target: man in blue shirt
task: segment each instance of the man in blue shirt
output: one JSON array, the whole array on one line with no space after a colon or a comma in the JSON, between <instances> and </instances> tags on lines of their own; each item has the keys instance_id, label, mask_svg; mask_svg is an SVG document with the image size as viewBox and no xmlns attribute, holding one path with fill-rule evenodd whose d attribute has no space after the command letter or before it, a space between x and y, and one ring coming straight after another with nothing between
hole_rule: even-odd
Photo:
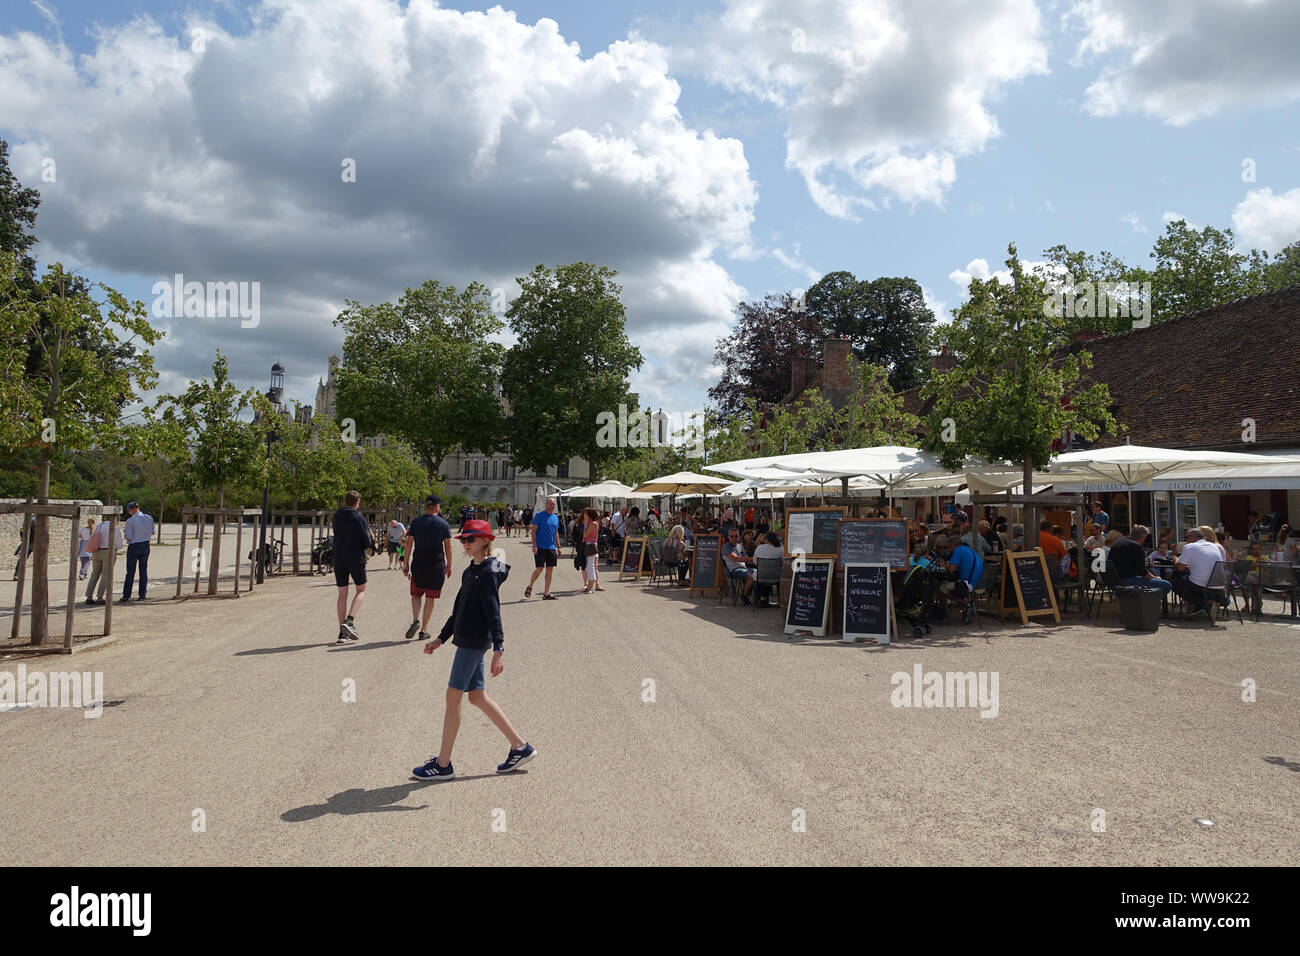
<instances>
[{"instance_id":1,"label":"man in blue shirt","mask_svg":"<svg viewBox=\"0 0 1300 956\"><path fill-rule=\"evenodd\" d=\"M946 567L949 572L955 573L957 580L945 582L940 586L940 592L962 606L968 623L973 620L974 607L969 600L982 575L984 564L982 559L974 549L957 539L950 539L959 541L948 556ZM938 550L941 555L945 554L949 545L948 540L939 544Z\"/></svg>"},{"instance_id":2,"label":"man in blue shirt","mask_svg":"<svg viewBox=\"0 0 1300 956\"><path fill-rule=\"evenodd\" d=\"M531 597L533 586L545 568L543 600L556 600L550 592L553 572L558 563L560 552L558 541L559 518L556 512L556 498L546 498L545 509L534 516L530 525L530 533L533 539L532 548L536 568L524 593L526 599Z\"/></svg>"},{"instance_id":3,"label":"man in blue shirt","mask_svg":"<svg viewBox=\"0 0 1300 956\"><path fill-rule=\"evenodd\" d=\"M1102 508L1101 502L1093 501L1091 505L1093 512L1092 521L1102 525L1102 534L1105 535L1110 529L1111 518Z\"/></svg>"},{"instance_id":4,"label":"man in blue shirt","mask_svg":"<svg viewBox=\"0 0 1300 956\"><path fill-rule=\"evenodd\" d=\"M127 561L122 602L128 602L131 598L131 593L138 566L139 576L139 600L146 599L147 581L147 567L150 550L150 542L155 529L155 524L151 516L141 510L136 502L130 502L127 507L129 516L123 527L123 535L127 543L126 559Z\"/></svg>"},{"instance_id":5,"label":"man in blue shirt","mask_svg":"<svg viewBox=\"0 0 1300 956\"><path fill-rule=\"evenodd\" d=\"M367 552L374 544L370 526L358 509L362 498L356 490L346 492L344 506L336 510L332 518L333 541L333 562L338 592L336 606L339 628L337 643L357 642L360 638L355 623L355 616L364 600L367 577L366 572ZM355 585L355 595L349 607L349 578Z\"/></svg>"}]
</instances>

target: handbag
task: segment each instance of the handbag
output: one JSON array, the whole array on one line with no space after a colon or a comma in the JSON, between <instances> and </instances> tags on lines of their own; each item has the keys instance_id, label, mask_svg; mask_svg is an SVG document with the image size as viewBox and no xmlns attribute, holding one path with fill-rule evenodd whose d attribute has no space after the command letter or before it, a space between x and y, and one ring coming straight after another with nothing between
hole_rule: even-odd
<instances>
[{"instance_id":1,"label":"handbag","mask_svg":"<svg viewBox=\"0 0 1300 956\"><path fill-rule=\"evenodd\" d=\"M589 542L591 541L585 543L584 554L587 557L592 557L597 555L598 551L598 547L596 542Z\"/></svg>"}]
</instances>

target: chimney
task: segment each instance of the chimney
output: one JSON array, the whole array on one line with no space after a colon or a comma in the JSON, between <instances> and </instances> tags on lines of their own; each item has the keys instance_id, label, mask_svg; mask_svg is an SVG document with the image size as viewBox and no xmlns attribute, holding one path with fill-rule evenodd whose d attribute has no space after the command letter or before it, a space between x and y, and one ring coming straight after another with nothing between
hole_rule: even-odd
<instances>
[{"instance_id":1,"label":"chimney","mask_svg":"<svg viewBox=\"0 0 1300 956\"><path fill-rule=\"evenodd\" d=\"M1102 332L1095 330L1081 330L1074 333L1073 338L1073 342L1078 343L1088 341L1102 337Z\"/></svg>"},{"instance_id":2,"label":"chimney","mask_svg":"<svg viewBox=\"0 0 1300 956\"><path fill-rule=\"evenodd\" d=\"M955 357L949 354L946 345L943 345L940 353L932 357L931 362L933 370L940 372L946 372L954 368L957 363Z\"/></svg>"},{"instance_id":3,"label":"chimney","mask_svg":"<svg viewBox=\"0 0 1300 956\"><path fill-rule=\"evenodd\" d=\"M792 373L791 384L791 397L796 398L802 393L807 384L807 363L800 353L796 353L792 360L791 369Z\"/></svg>"},{"instance_id":4,"label":"chimney","mask_svg":"<svg viewBox=\"0 0 1300 956\"><path fill-rule=\"evenodd\" d=\"M823 382L826 390L836 392L848 392L851 387L848 362L850 343L846 338L830 338L824 343L823 364Z\"/></svg>"}]
</instances>

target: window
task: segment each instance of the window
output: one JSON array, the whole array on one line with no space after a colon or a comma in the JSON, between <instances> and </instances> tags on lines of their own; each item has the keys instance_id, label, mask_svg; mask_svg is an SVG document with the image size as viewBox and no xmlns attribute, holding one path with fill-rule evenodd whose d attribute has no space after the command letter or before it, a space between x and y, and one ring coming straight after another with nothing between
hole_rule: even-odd
<instances>
[{"instance_id":1,"label":"window","mask_svg":"<svg viewBox=\"0 0 1300 956\"><path fill-rule=\"evenodd\" d=\"M470 462L468 459L464 459L463 464L463 476L467 478L470 477Z\"/></svg>"},{"instance_id":2,"label":"window","mask_svg":"<svg viewBox=\"0 0 1300 956\"><path fill-rule=\"evenodd\" d=\"M557 478L564 479L569 479L569 464L567 460L557 466Z\"/></svg>"},{"instance_id":3,"label":"window","mask_svg":"<svg viewBox=\"0 0 1300 956\"><path fill-rule=\"evenodd\" d=\"M478 461L476 460L472 463L471 476L473 478L478 478Z\"/></svg>"},{"instance_id":4,"label":"window","mask_svg":"<svg viewBox=\"0 0 1300 956\"><path fill-rule=\"evenodd\" d=\"M499 465L497 460L493 459L491 463L491 479L496 480L498 477L498 469Z\"/></svg>"}]
</instances>

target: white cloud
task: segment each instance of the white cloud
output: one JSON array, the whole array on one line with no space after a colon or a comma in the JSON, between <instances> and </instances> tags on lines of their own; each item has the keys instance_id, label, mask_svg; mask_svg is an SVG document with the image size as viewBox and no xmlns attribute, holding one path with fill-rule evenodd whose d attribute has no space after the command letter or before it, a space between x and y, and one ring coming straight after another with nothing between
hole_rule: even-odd
<instances>
[{"instance_id":1,"label":"white cloud","mask_svg":"<svg viewBox=\"0 0 1300 956\"><path fill-rule=\"evenodd\" d=\"M1291 0L1077 0L1064 20L1083 34L1076 52L1077 63L1098 62L1102 68L1085 93L1084 110L1099 117L1131 112L1150 115L1177 126L1237 108L1265 108L1300 99L1300 58L1295 57L1295 37L1300 34L1300 5Z\"/></svg>"},{"instance_id":2,"label":"white cloud","mask_svg":"<svg viewBox=\"0 0 1300 956\"><path fill-rule=\"evenodd\" d=\"M260 281L262 322L254 331L196 318L171 322L166 371L183 377L204 373L218 345L231 356L232 371L262 384L262 369L277 357L311 385L342 338L330 321L347 298L378 302L426 279L505 285L540 262L594 261L619 269L632 339L656 362L677 355L670 368L649 366L632 383L646 393L665 386L702 395L714 334L729 322L740 290L713 256L749 244L757 193L740 142L684 125L663 49L642 40L615 43L585 59L548 18L529 26L501 9L462 13L422 0L265 0L251 12L252 31L236 37L193 15L178 37L147 17L96 28L93 51L81 58L58 41L29 34L0 35L0 116L11 133L15 172L42 191L37 253L58 252L118 276ZM58 160L58 183L40 183L39 159L49 154ZM356 161L356 182L341 180L344 158ZM204 33L204 50L191 48L195 29Z\"/></svg>"},{"instance_id":3,"label":"white cloud","mask_svg":"<svg viewBox=\"0 0 1300 956\"><path fill-rule=\"evenodd\" d=\"M966 267L955 269L947 276L960 290L962 301L967 298L970 283L973 278L985 281L995 277L1002 284L1012 284L1012 275L1010 269L1006 268L992 270L987 260L983 258L974 258L968 262ZM1062 274L1062 270L1045 260L1030 260L1020 259L1021 267L1026 272L1036 272L1052 275Z\"/></svg>"},{"instance_id":4,"label":"white cloud","mask_svg":"<svg viewBox=\"0 0 1300 956\"><path fill-rule=\"evenodd\" d=\"M1120 217L1121 222L1128 224L1136 233L1145 233L1149 231L1143 224L1139 216L1135 213L1126 213Z\"/></svg>"},{"instance_id":5,"label":"white cloud","mask_svg":"<svg viewBox=\"0 0 1300 956\"><path fill-rule=\"evenodd\" d=\"M1269 187L1249 192L1244 200L1235 207L1232 217L1232 226L1235 233L1246 245L1275 253L1292 243L1300 240L1300 187L1284 193L1274 194Z\"/></svg>"},{"instance_id":6,"label":"white cloud","mask_svg":"<svg viewBox=\"0 0 1300 956\"><path fill-rule=\"evenodd\" d=\"M1174 211L1164 211L1161 218L1162 224L1166 225L1180 220L1184 221L1189 229L1198 231L1203 227L1192 222L1184 214Z\"/></svg>"},{"instance_id":7,"label":"white cloud","mask_svg":"<svg viewBox=\"0 0 1300 956\"><path fill-rule=\"evenodd\" d=\"M988 103L1010 82L1047 71L1039 12L1032 0L999 0L983 3L914 4L877 0L730 0L723 14L701 17L671 45L673 63L729 89L741 91L786 113L788 117L786 167L801 174L814 201L830 215L852 219L859 209L873 209L892 200L939 203L956 178L956 158L982 151L999 130Z\"/></svg>"}]
</instances>

